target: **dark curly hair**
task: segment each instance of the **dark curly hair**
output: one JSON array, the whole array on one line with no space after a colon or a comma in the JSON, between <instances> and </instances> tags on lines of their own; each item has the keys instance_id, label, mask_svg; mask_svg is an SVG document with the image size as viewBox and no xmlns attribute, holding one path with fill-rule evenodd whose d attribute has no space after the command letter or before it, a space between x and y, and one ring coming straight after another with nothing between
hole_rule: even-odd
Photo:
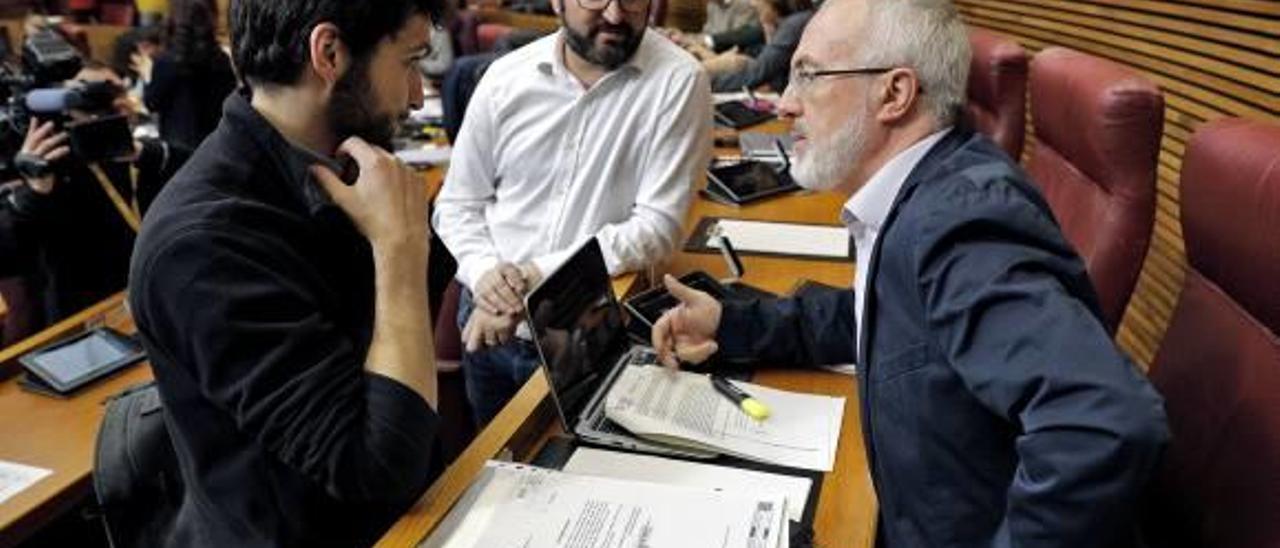
<instances>
[{"instance_id":1,"label":"dark curly hair","mask_svg":"<svg viewBox=\"0 0 1280 548\"><path fill-rule=\"evenodd\" d=\"M396 35L411 15L420 14L428 16L438 25L446 14L445 0L233 0L230 10L230 26L234 62L241 76L249 85L267 84L290 85L296 83L309 59L309 35L318 23L329 22L338 27L343 42L357 61L367 58L383 38Z\"/></svg>"}]
</instances>

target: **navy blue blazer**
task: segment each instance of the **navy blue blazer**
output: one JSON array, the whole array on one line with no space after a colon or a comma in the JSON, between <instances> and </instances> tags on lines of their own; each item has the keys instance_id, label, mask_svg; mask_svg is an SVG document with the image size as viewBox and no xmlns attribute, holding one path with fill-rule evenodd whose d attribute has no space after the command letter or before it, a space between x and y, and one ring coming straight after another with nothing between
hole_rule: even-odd
<instances>
[{"instance_id":1,"label":"navy blue blazer","mask_svg":"<svg viewBox=\"0 0 1280 548\"><path fill-rule=\"evenodd\" d=\"M1101 321L1095 295L1082 262L1060 230L1047 205L1024 173L986 138L959 127L934 146L902 186L866 268L870 277L864 329L856 330L853 291L834 291L814 297L726 304L717 336L722 359L797 365L855 363L855 333L865 341L857 359L863 435L879 504L878 542L883 546L1108 546L1131 542L1136 503L1169 437L1162 400L1145 377L1114 345Z\"/></svg>"}]
</instances>

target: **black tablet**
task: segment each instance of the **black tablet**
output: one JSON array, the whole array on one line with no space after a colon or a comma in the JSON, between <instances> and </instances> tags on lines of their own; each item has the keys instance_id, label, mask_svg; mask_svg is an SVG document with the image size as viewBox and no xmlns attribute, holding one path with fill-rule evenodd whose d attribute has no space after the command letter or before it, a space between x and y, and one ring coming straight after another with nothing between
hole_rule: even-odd
<instances>
[{"instance_id":1,"label":"black tablet","mask_svg":"<svg viewBox=\"0 0 1280 548\"><path fill-rule=\"evenodd\" d=\"M738 163L715 167L708 170L708 190L724 197L737 204L743 204L778 194L797 190L800 188L790 176L787 164L780 165L768 162L744 161Z\"/></svg>"},{"instance_id":2,"label":"black tablet","mask_svg":"<svg viewBox=\"0 0 1280 548\"><path fill-rule=\"evenodd\" d=\"M662 284L658 284L626 300L623 305L636 321L632 324L644 324L640 326L646 335L663 313L679 304L678 299L669 293ZM693 271L678 278L681 283L690 287L707 293L718 300L724 301L728 296L728 291L719 281L702 271Z\"/></svg>"},{"instance_id":3,"label":"black tablet","mask_svg":"<svg viewBox=\"0 0 1280 548\"><path fill-rule=\"evenodd\" d=\"M771 112L753 109L740 101L728 101L730 102L719 103L714 106L714 117L717 124L735 129L739 129L759 124L771 120L775 117Z\"/></svg>"},{"instance_id":4,"label":"black tablet","mask_svg":"<svg viewBox=\"0 0 1280 548\"><path fill-rule=\"evenodd\" d=\"M95 380L110 374L145 358L145 351L137 341L113 329L100 327L34 350L20 357L19 362L33 378L59 394L67 394Z\"/></svg>"}]
</instances>

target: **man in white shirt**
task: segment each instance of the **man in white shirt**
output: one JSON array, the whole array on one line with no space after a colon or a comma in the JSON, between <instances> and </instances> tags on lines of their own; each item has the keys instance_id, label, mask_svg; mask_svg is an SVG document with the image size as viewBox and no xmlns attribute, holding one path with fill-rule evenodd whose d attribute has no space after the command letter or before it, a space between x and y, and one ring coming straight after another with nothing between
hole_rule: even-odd
<instances>
[{"instance_id":1,"label":"man in white shirt","mask_svg":"<svg viewBox=\"0 0 1280 548\"><path fill-rule=\"evenodd\" d=\"M433 219L434 228L459 262L458 279L466 288L458 314L466 349L463 359L468 394L479 426L491 419L536 368L537 354L531 342L513 336L522 314L522 296L584 240L599 238L610 274L632 271L660 260L675 248L692 189L703 180L711 146L711 101L709 79L690 55L645 27L650 0L556 0L562 30L496 60L479 83L468 108Z\"/></svg>"}]
</instances>

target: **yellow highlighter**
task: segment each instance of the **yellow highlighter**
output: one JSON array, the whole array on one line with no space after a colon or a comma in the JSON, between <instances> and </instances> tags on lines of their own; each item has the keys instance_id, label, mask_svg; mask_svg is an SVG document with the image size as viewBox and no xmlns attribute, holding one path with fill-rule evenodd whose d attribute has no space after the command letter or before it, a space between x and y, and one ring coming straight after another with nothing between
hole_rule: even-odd
<instances>
[{"instance_id":1,"label":"yellow highlighter","mask_svg":"<svg viewBox=\"0 0 1280 548\"><path fill-rule=\"evenodd\" d=\"M711 382L716 391L728 398L736 404L750 417L758 421L764 421L770 414L769 408L761 402L739 389L722 376L710 375Z\"/></svg>"}]
</instances>

